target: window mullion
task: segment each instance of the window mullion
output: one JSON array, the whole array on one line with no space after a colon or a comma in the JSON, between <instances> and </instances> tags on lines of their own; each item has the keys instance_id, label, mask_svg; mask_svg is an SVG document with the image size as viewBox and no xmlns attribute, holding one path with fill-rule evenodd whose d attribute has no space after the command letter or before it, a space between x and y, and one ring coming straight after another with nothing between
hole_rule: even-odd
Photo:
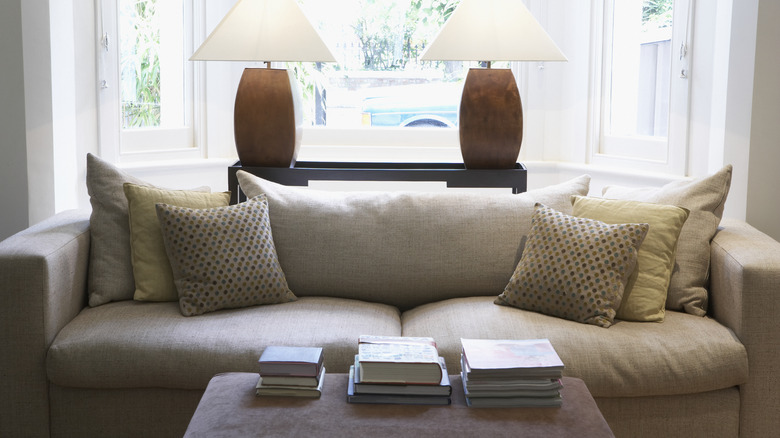
<instances>
[{"instance_id":1,"label":"window mullion","mask_svg":"<svg viewBox=\"0 0 780 438\"><path fill-rule=\"evenodd\" d=\"M116 1L101 0L97 2L99 10L97 12L98 43L98 95L99 147L101 156L113 162L118 162L120 154L119 148L120 140L120 84L118 47L119 43L117 18L118 14Z\"/></svg>"},{"instance_id":2,"label":"window mullion","mask_svg":"<svg viewBox=\"0 0 780 438\"><path fill-rule=\"evenodd\" d=\"M672 9L672 29L667 41L663 40L665 26L659 21L664 15L645 16L647 29L640 35L630 33L640 31L627 28L628 35L620 36L615 31L616 20L625 28L627 22L634 20L638 11L643 5L641 1L605 0L594 4L593 33L594 80L592 84L593 102L591 109L591 145L590 161L596 164L613 165L621 163L642 169L683 175L686 168L689 94L688 79L680 77L683 70L687 68L687 60L678 56L677 50L685 43L689 47L686 37L690 32L687 24L691 13L690 0L676 0ZM624 49L640 56L638 69L615 70L614 63L631 57L615 53L620 46L614 43L619 38ZM641 48L632 48L631 43L625 45L626 41L632 41L632 34ZM621 106L615 107L615 99L623 99ZM623 11L616 17L616 3ZM636 79L638 91L631 87ZM636 113L632 112L633 107L639 109ZM614 119L617 114L623 119Z\"/></svg>"}]
</instances>

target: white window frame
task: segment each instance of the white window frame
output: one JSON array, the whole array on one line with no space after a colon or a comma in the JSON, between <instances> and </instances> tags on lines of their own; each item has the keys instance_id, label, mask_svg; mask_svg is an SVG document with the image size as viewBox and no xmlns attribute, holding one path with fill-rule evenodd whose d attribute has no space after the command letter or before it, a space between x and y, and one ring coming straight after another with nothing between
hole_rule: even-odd
<instances>
[{"instance_id":1,"label":"white window frame","mask_svg":"<svg viewBox=\"0 0 780 438\"><path fill-rule=\"evenodd\" d=\"M688 67L691 54L691 25L693 17L693 0L675 0L673 12L673 34L671 44L672 50L668 132L666 140L651 137L633 136L632 137L608 135L606 131L609 115L611 50L607 46L611 39L612 24L610 19L612 0L595 0L592 18L592 38L591 49L592 67L589 154L590 163L604 166L630 168L643 171L684 175L687 169L690 91L691 74Z\"/></svg>"},{"instance_id":2,"label":"white window frame","mask_svg":"<svg viewBox=\"0 0 780 438\"><path fill-rule=\"evenodd\" d=\"M459 138L459 129L455 127L424 128L420 127L369 127L353 128L307 127L303 129L301 150L298 159L316 161L369 161L392 162L402 161L411 162L452 162L459 163L463 161ZM528 90L527 78L519 62L510 62L510 67L520 90Z\"/></svg>"},{"instance_id":3,"label":"white window frame","mask_svg":"<svg viewBox=\"0 0 780 438\"><path fill-rule=\"evenodd\" d=\"M101 156L115 163L121 163L204 158L206 149L204 144L205 134L203 105L199 105L205 92L203 83L204 69L201 63L184 62L185 118L184 127L171 129L157 128L139 128L123 131L121 121L121 76L119 56L119 34L117 0L96 0L96 25L99 37L97 62L98 66L98 96L99 140ZM184 0L185 9L184 26L184 57L192 53L194 40L205 32L205 0Z\"/></svg>"}]
</instances>

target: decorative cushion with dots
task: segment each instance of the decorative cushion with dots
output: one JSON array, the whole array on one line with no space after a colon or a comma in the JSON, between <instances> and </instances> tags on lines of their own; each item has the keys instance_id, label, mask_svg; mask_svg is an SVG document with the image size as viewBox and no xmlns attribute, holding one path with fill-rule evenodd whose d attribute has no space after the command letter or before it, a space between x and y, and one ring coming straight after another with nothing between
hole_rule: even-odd
<instances>
[{"instance_id":1,"label":"decorative cushion with dots","mask_svg":"<svg viewBox=\"0 0 780 438\"><path fill-rule=\"evenodd\" d=\"M264 195L234 206L201 209L194 209L157 203L156 208L163 235L166 249L173 271L175 284L178 291L181 314L187 316L198 315L215 310L289 302L297 299L289 288L278 259L272 236L268 212L268 204Z\"/></svg>"},{"instance_id":2,"label":"decorative cushion with dots","mask_svg":"<svg viewBox=\"0 0 780 438\"><path fill-rule=\"evenodd\" d=\"M535 209L526 247L506 289L495 300L496 304L511 306L607 328L612 324L627 282L636 265L638 250L649 229L648 224L608 224L595 220L571 216L537 203Z\"/></svg>"},{"instance_id":3,"label":"decorative cushion with dots","mask_svg":"<svg viewBox=\"0 0 780 438\"><path fill-rule=\"evenodd\" d=\"M572 199L574 216L589 218L609 223L645 222L649 224L649 230L638 253L637 265L624 291L620 306L617 310L616 319L646 322L662 322L665 315L665 305L669 283L675 264L675 253L680 232L689 214L689 210L676 206L625 200L615 200L591 197L583 197L574 195Z\"/></svg>"}]
</instances>

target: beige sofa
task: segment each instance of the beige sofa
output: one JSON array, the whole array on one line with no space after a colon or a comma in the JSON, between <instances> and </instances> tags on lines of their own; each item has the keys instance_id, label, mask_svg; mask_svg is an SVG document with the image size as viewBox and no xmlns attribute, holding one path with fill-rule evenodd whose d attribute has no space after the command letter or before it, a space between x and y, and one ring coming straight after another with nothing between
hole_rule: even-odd
<instances>
[{"instance_id":1,"label":"beige sofa","mask_svg":"<svg viewBox=\"0 0 780 438\"><path fill-rule=\"evenodd\" d=\"M329 194L266 184L276 251L297 301L217 311L197 316L183 317L176 302L142 302L126 299L90 306L88 280L95 263L89 212L63 212L0 243L0 296L5 304L0 311L0 394L0 436L144 437L181 436L211 376L224 371L256 372L256 360L267 344L323 346L328 372L346 372L356 351L358 334L433 336L452 374L459 371L459 338L549 338L565 364L565 374L584 379L616 436L764 437L780 429L777 365L780 354L780 294L780 244L743 222L725 219L711 243L710 305L707 317L667 309L663 323L619 321L607 329L493 303L518 261L535 201L570 211L570 196L588 192L588 177L519 195L427 194Z\"/></svg>"}]
</instances>

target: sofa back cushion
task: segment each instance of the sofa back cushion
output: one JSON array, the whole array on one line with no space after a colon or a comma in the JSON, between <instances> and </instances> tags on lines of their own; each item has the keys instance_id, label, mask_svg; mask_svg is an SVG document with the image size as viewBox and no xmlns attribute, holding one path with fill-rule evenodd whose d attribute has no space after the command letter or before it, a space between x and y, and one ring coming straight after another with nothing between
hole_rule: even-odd
<instances>
[{"instance_id":1,"label":"sofa back cushion","mask_svg":"<svg viewBox=\"0 0 780 438\"><path fill-rule=\"evenodd\" d=\"M590 178L582 176L567 182L517 195L450 192L333 192L283 186L240 171L238 177L240 187L250 198L264 193L268 198L271 226L279 259L293 293L298 296L332 296L384 303L407 309L426 303L449 298L479 295L498 295L504 289L520 258L524 239L530 228L535 203L539 202L571 214L571 194L587 194Z\"/></svg>"}]
</instances>

